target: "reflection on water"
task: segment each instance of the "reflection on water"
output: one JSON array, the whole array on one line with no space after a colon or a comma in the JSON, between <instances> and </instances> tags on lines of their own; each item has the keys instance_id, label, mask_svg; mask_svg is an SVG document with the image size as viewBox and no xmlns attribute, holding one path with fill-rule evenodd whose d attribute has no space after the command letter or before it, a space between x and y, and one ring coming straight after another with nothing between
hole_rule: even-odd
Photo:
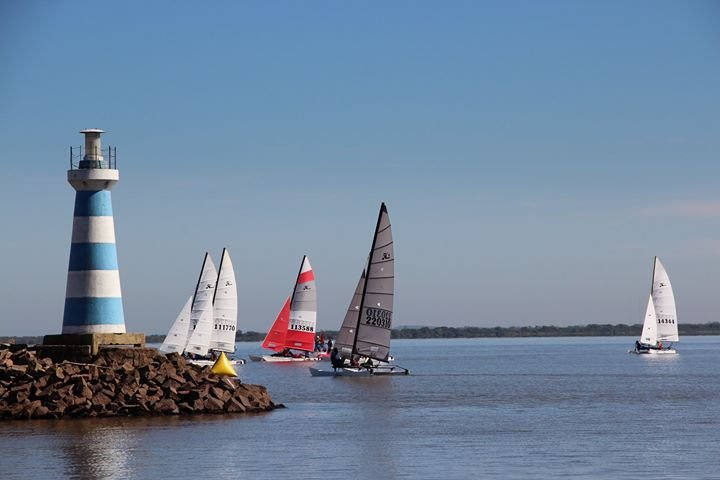
<instances>
[{"instance_id":1,"label":"reflection on water","mask_svg":"<svg viewBox=\"0 0 720 480\"><path fill-rule=\"evenodd\" d=\"M217 479L402 478L626 478L639 471L652 478L716 478L720 465L720 375L713 367L720 362L720 337L685 339L677 358L645 358L625 353L635 339L492 339L395 342L393 352L401 365L411 368L411 376L364 378L312 378L307 365L254 363L239 367L242 381L267 385L274 400L289 407L262 415L93 419L0 423L0 479L65 478L86 479L196 477ZM258 351L258 344L238 344L240 354Z\"/></svg>"},{"instance_id":2,"label":"reflection on water","mask_svg":"<svg viewBox=\"0 0 720 480\"><path fill-rule=\"evenodd\" d=\"M64 452L63 476L89 480L93 479L118 477L124 472L128 471L128 464L129 456L134 449L133 440L134 435L123 426L121 422L114 422L104 425L97 422L79 421L77 422L53 422L52 430L54 447ZM80 440L76 442L68 442L72 438Z\"/></svg>"}]
</instances>

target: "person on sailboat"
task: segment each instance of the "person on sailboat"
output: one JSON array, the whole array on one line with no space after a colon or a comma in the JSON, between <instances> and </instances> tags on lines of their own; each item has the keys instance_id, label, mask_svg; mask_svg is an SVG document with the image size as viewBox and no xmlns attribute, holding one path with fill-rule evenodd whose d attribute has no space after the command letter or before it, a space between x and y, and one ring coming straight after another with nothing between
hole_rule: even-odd
<instances>
[{"instance_id":1,"label":"person on sailboat","mask_svg":"<svg viewBox=\"0 0 720 480\"><path fill-rule=\"evenodd\" d=\"M272 356L281 357L294 357L294 356L291 350L287 347L286 347L281 351L277 352L274 354L272 354Z\"/></svg>"},{"instance_id":2,"label":"person on sailboat","mask_svg":"<svg viewBox=\"0 0 720 480\"><path fill-rule=\"evenodd\" d=\"M333 368L343 368L344 366L344 359L340 356L337 348L333 348L331 352L330 358Z\"/></svg>"}]
</instances>

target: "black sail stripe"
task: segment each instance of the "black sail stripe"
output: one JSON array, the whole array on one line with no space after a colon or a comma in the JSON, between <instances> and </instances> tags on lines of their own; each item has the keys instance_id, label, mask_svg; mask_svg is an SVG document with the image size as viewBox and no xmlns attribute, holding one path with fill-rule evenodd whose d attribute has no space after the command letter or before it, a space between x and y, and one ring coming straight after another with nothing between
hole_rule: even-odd
<instances>
[{"instance_id":1,"label":"black sail stripe","mask_svg":"<svg viewBox=\"0 0 720 480\"><path fill-rule=\"evenodd\" d=\"M375 262L371 262L371 265L374 265L394 261L394 258L392 258L390 259L377 261Z\"/></svg>"}]
</instances>

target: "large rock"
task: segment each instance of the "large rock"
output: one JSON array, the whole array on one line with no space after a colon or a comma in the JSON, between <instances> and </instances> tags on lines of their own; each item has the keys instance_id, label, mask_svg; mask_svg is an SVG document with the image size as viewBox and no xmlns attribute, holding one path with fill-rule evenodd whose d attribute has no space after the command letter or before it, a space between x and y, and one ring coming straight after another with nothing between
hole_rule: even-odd
<instances>
[{"instance_id":1,"label":"large rock","mask_svg":"<svg viewBox=\"0 0 720 480\"><path fill-rule=\"evenodd\" d=\"M264 386L242 384L239 380L217 377L211 373L210 367L200 367L189 364L178 354L162 355L155 350L147 348L104 348L87 363L54 360L41 354L48 351L57 356L61 349L39 350L23 345L0 345L0 419L14 419L140 415L183 415L197 413L239 413L268 411L281 406L273 403Z\"/></svg>"}]
</instances>

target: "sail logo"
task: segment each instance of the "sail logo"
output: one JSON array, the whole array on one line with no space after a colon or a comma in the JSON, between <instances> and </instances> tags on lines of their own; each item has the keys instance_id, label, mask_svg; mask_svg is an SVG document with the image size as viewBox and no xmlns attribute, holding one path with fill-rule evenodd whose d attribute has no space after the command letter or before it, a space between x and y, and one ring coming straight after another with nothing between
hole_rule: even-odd
<instances>
[{"instance_id":1,"label":"sail logo","mask_svg":"<svg viewBox=\"0 0 720 480\"><path fill-rule=\"evenodd\" d=\"M381 328L390 329L392 320L392 311L377 308L367 307L365 313L365 324Z\"/></svg>"},{"instance_id":2,"label":"sail logo","mask_svg":"<svg viewBox=\"0 0 720 480\"><path fill-rule=\"evenodd\" d=\"M382 258L380 259L385 260L389 260L391 257L389 253L387 252L383 252Z\"/></svg>"}]
</instances>

